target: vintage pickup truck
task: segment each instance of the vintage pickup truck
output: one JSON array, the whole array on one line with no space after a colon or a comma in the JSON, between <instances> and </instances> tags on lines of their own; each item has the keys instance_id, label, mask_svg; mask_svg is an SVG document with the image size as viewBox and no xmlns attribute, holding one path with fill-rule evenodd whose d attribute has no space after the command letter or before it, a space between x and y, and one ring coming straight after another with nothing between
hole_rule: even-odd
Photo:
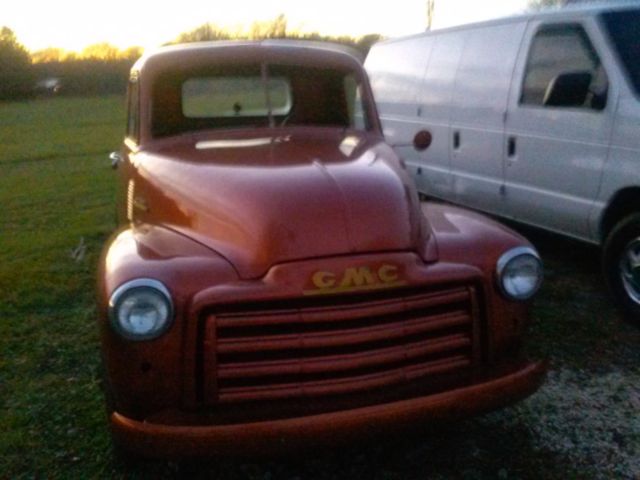
<instances>
[{"instance_id":1,"label":"vintage pickup truck","mask_svg":"<svg viewBox=\"0 0 640 480\"><path fill-rule=\"evenodd\" d=\"M100 328L110 426L116 444L131 453L147 456L187 456L279 451L320 443L346 441L423 422L446 421L502 407L532 394L544 380L545 362L527 361L522 349L528 320L528 302L540 285L543 270L537 253L526 240L502 226L479 215L451 206L421 203L402 162L384 141L367 77L356 54L334 45L278 41L171 46L140 58L131 71L128 96L128 126L122 150L111 157L120 178L120 228L106 245L100 266L98 285ZM417 138L417 149L430 139Z\"/></svg>"}]
</instances>

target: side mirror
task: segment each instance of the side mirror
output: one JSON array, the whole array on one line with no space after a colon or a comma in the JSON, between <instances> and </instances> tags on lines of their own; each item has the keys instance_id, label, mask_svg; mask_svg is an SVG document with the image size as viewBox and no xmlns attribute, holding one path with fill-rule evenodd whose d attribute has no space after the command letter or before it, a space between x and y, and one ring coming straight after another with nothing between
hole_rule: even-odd
<instances>
[{"instance_id":1,"label":"side mirror","mask_svg":"<svg viewBox=\"0 0 640 480\"><path fill-rule=\"evenodd\" d=\"M112 152L109 156L109 160L111 161L111 168L113 169L117 169L119 165L122 161L122 156L120 153L116 152Z\"/></svg>"},{"instance_id":2,"label":"side mirror","mask_svg":"<svg viewBox=\"0 0 640 480\"><path fill-rule=\"evenodd\" d=\"M563 73L556 76L549 83L545 92L543 101L543 105L547 106L570 107L577 107L583 105L589 92L589 88L592 81L592 74L585 71Z\"/></svg>"},{"instance_id":3,"label":"side mirror","mask_svg":"<svg viewBox=\"0 0 640 480\"><path fill-rule=\"evenodd\" d=\"M427 149L431 145L432 141L432 136L430 132L426 130L422 130L417 132L414 138L413 143L414 148L419 151L423 151Z\"/></svg>"}]
</instances>

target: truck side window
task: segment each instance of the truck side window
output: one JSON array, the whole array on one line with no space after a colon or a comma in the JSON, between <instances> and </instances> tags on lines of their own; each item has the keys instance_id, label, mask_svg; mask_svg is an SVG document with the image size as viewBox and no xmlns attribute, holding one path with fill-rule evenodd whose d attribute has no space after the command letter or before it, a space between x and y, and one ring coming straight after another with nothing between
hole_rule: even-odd
<instances>
[{"instance_id":1,"label":"truck side window","mask_svg":"<svg viewBox=\"0 0 640 480\"><path fill-rule=\"evenodd\" d=\"M608 85L607 75L597 54L584 29L576 24L543 26L535 35L530 48L520 100L520 104L539 106L550 108L579 108L595 110L603 110L606 104Z\"/></svg>"},{"instance_id":2,"label":"truck side window","mask_svg":"<svg viewBox=\"0 0 640 480\"><path fill-rule=\"evenodd\" d=\"M366 122L367 118L364 111L363 99L361 93L361 88L357 80L354 75L347 75L344 79L344 88L346 97L349 122L351 127L362 130L368 129L368 126Z\"/></svg>"},{"instance_id":3,"label":"truck side window","mask_svg":"<svg viewBox=\"0 0 640 480\"><path fill-rule=\"evenodd\" d=\"M127 127L126 136L137 143L139 139L139 121L138 117L139 113L139 82L137 81L137 77L132 77L129 82L128 89L127 112L128 110L127 119Z\"/></svg>"}]
</instances>

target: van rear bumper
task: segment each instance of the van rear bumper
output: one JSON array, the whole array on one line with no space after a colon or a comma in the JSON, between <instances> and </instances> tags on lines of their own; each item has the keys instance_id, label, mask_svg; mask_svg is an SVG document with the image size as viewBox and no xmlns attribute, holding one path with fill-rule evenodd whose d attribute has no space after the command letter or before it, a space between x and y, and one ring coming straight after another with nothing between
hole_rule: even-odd
<instances>
[{"instance_id":1,"label":"van rear bumper","mask_svg":"<svg viewBox=\"0 0 640 480\"><path fill-rule=\"evenodd\" d=\"M535 392L543 382L547 369L546 362L529 363L512 373L480 383L440 393L412 399L342 411L287 419L228 425L182 426L160 424L134 420L115 412L111 414L110 421L113 437L117 445L134 454L147 457L165 457L176 458L198 456L277 453L300 447L328 444L353 440L422 423L445 422L470 416L503 407L526 397Z\"/></svg>"}]
</instances>

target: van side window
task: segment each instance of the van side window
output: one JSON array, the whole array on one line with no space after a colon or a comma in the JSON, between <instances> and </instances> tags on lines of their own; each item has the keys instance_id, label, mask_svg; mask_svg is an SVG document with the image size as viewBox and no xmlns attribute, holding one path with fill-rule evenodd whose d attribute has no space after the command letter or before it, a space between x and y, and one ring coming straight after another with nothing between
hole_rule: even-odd
<instances>
[{"instance_id":1,"label":"van side window","mask_svg":"<svg viewBox=\"0 0 640 480\"><path fill-rule=\"evenodd\" d=\"M576 24L543 26L535 35L530 48L520 100L520 104L539 106L550 108L579 108L595 110L603 110L606 104L608 85L607 75L597 54L584 29Z\"/></svg>"}]
</instances>

